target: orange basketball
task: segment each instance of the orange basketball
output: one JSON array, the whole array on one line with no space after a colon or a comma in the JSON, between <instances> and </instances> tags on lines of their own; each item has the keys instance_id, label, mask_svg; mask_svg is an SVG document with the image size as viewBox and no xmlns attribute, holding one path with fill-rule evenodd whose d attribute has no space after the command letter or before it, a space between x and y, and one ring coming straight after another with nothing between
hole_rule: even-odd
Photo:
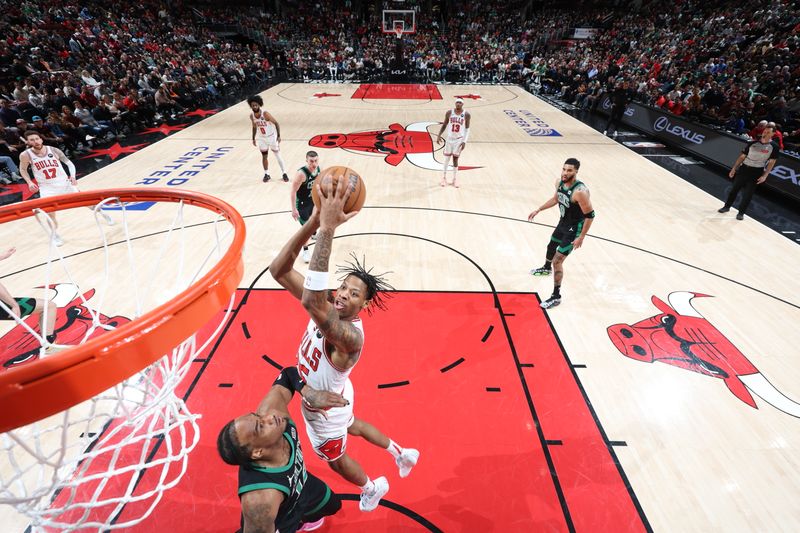
<instances>
[{"instance_id":1,"label":"orange basketball","mask_svg":"<svg viewBox=\"0 0 800 533\"><path fill-rule=\"evenodd\" d=\"M366 192L365 184L359 174L350 168L342 166L334 166L323 170L315 181L315 185L312 189L312 199L315 206L319 207L319 199L316 184L319 184L323 194L327 199L328 184L332 182L332 191L335 191L340 178L344 176L349 181L350 195L347 199L344 208L344 212L347 213L360 210L365 202Z\"/></svg>"}]
</instances>

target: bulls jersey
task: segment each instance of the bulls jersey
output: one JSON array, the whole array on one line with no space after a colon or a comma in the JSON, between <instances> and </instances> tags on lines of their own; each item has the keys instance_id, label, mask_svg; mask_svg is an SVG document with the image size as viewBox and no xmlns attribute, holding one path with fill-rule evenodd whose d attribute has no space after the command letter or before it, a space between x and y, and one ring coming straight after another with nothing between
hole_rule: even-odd
<instances>
[{"instance_id":1,"label":"bulls jersey","mask_svg":"<svg viewBox=\"0 0 800 533\"><path fill-rule=\"evenodd\" d=\"M298 371L307 384L316 389L343 394L347 388L352 389L349 379L349 375L354 367L347 369L338 368L332 361L328 346L322 333L314 322L310 320L305 333L298 352ZM310 408L303 402L303 412L307 419L313 418L312 414L319 411ZM360 318L355 318L352 323L361 332L363 340L363 326Z\"/></svg>"},{"instance_id":2,"label":"bulls jersey","mask_svg":"<svg viewBox=\"0 0 800 533\"><path fill-rule=\"evenodd\" d=\"M274 124L270 121L264 118L264 111L262 110L256 115L251 112L251 120L253 120L256 127L256 139L261 138L268 138L276 135L276 130Z\"/></svg>"},{"instance_id":3,"label":"bulls jersey","mask_svg":"<svg viewBox=\"0 0 800 533\"><path fill-rule=\"evenodd\" d=\"M451 112L447 126L447 138L449 141L462 139L464 136L465 120L466 112L462 107L462 112L459 114L454 108Z\"/></svg>"},{"instance_id":4,"label":"bulls jersey","mask_svg":"<svg viewBox=\"0 0 800 533\"><path fill-rule=\"evenodd\" d=\"M30 166L34 178L40 186L66 186L70 184L68 175L63 164L50 146L44 146L45 152L42 156L36 155L32 149L25 150L31 162Z\"/></svg>"}]
</instances>

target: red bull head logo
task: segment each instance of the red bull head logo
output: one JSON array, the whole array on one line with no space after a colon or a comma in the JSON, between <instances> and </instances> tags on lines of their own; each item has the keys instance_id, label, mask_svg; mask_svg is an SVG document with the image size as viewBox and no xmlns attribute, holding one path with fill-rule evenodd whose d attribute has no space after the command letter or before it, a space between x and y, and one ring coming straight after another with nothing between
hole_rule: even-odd
<instances>
[{"instance_id":1,"label":"red bull head logo","mask_svg":"<svg viewBox=\"0 0 800 533\"><path fill-rule=\"evenodd\" d=\"M668 297L669 305L653 295L652 302L661 313L631 325L625 324L615 324L606 329L615 346L622 354L635 360L652 363L657 361L723 380L728 389L739 399L754 408L758 408L751 393L755 393L765 401L778 409L796 417L800 417L800 405L777 390L766 378L727 338L696 311L690 302L696 297L707 297L708 295L690 292L673 292Z\"/></svg>"},{"instance_id":2,"label":"red bull head logo","mask_svg":"<svg viewBox=\"0 0 800 533\"><path fill-rule=\"evenodd\" d=\"M385 162L393 167L399 165L403 160L407 160L416 166L429 170L442 171L442 163L434 159L435 144L427 128L432 125L440 125L440 122L420 122L410 124L405 127L397 123L391 124L388 129L350 133L334 133L317 135L309 141L309 145L318 148L341 148L348 151L379 155L384 157ZM459 170L467 170L481 167L459 166Z\"/></svg>"},{"instance_id":3,"label":"red bull head logo","mask_svg":"<svg viewBox=\"0 0 800 533\"><path fill-rule=\"evenodd\" d=\"M80 343L102 334L105 330L100 327L95 328L85 340L84 338L93 325L91 313L83 302L91 299L95 293L93 289L84 293L81 300L78 289L74 284L58 284L53 286L54 296L52 300L57 307L56 321L54 331L57 336L57 343L61 345L71 345ZM40 345L38 340L20 325L16 326L0 338L0 371L13 367L38 358ZM99 313L98 318L101 325L113 328L130 321L127 317L116 316L112 317ZM39 332L39 315L28 316L24 321L33 330Z\"/></svg>"}]
</instances>

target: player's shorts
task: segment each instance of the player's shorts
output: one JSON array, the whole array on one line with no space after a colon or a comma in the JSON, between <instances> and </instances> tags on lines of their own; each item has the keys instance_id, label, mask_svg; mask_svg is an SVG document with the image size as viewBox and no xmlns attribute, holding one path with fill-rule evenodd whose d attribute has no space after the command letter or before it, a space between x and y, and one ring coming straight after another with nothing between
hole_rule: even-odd
<instances>
[{"instance_id":1,"label":"player's shorts","mask_svg":"<svg viewBox=\"0 0 800 533\"><path fill-rule=\"evenodd\" d=\"M78 188L70 183L63 185L53 185L44 183L39 185L39 193L41 198L51 197L54 196L79 192Z\"/></svg>"},{"instance_id":2,"label":"player's shorts","mask_svg":"<svg viewBox=\"0 0 800 533\"><path fill-rule=\"evenodd\" d=\"M332 408L325 411L309 408L303 401L301 409L305 422L306 431L315 452L324 460L330 462L339 458L345 453L349 426L354 422L353 408L354 404L354 390L349 378L342 393L345 399L349 401L349 405L342 407Z\"/></svg>"},{"instance_id":3,"label":"player's shorts","mask_svg":"<svg viewBox=\"0 0 800 533\"><path fill-rule=\"evenodd\" d=\"M304 225L310 218L312 214L314 205L312 200L306 201L308 202L301 203L297 201L296 205L299 215L299 221L301 225Z\"/></svg>"},{"instance_id":4,"label":"player's shorts","mask_svg":"<svg viewBox=\"0 0 800 533\"><path fill-rule=\"evenodd\" d=\"M584 222L583 220L569 225L563 224L557 225L551 237L551 241L558 243L557 252L558 252L566 256L570 254L573 249L573 242L581 232Z\"/></svg>"},{"instance_id":5,"label":"player's shorts","mask_svg":"<svg viewBox=\"0 0 800 533\"><path fill-rule=\"evenodd\" d=\"M23 297L14 299L20 307L20 314L19 318L23 318L31 314L35 310L36 304L35 298ZM11 320L14 318L0 306L0 320Z\"/></svg>"},{"instance_id":6,"label":"player's shorts","mask_svg":"<svg viewBox=\"0 0 800 533\"><path fill-rule=\"evenodd\" d=\"M262 153L266 152L269 150L276 152L280 150L276 135L266 137L260 137L256 138L256 144L259 149Z\"/></svg>"},{"instance_id":7,"label":"player's shorts","mask_svg":"<svg viewBox=\"0 0 800 533\"><path fill-rule=\"evenodd\" d=\"M459 157L461 153L461 146L464 142L464 139L449 140L448 138L445 142L443 153L447 156L452 155L456 157Z\"/></svg>"}]
</instances>

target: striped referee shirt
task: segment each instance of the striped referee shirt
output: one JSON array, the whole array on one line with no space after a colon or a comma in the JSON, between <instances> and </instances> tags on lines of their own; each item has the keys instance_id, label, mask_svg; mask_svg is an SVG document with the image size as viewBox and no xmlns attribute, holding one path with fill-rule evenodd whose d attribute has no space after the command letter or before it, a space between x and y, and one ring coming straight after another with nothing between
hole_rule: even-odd
<instances>
[{"instance_id":1,"label":"striped referee shirt","mask_svg":"<svg viewBox=\"0 0 800 533\"><path fill-rule=\"evenodd\" d=\"M769 160L777 159L779 152L779 146L773 140L768 143L763 143L759 140L747 142L741 153L747 155L743 163L745 166L762 169L766 167Z\"/></svg>"}]
</instances>

